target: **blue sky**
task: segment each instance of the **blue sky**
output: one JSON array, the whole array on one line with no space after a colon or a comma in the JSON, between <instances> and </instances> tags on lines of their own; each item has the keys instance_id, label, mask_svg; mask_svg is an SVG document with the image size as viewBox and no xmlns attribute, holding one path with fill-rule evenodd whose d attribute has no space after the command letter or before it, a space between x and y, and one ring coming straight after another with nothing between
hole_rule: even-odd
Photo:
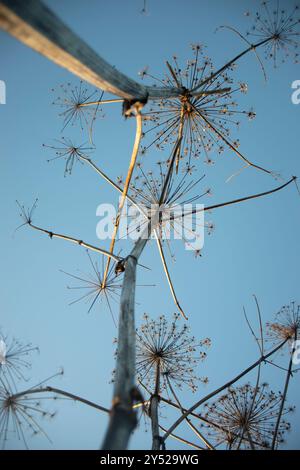
<instances>
[{"instance_id":1,"label":"blue sky","mask_svg":"<svg viewBox=\"0 0 300 470\"><path fill-rule=\"evenodd\" d=\"M90 270L85 250L62 241L53 240L25 228L14 233L19 221L16 200L30 206L37 196L39 201L35 216L37 224L96 244L96 207L103 202L117 202L117 196L91 169L77 164L71 176L64 178L64 163L60 160L48 163L50 152L42 148L42 144L50 144L59 137L62 126L58 108L52 105L54 89L67 82L76 86L78 79L0 31L0 77L7 85L7 105L0 105L1 139L0 232L1 274L0 326L9 334L39 346L41 354L33 355L29 378L32 385L56 372L60 366L64 366L65 375L53 384L108 407L112 396L111 373L114 366L113 345L116 329L106 308L100 304L87 315L88 307L82 303L68 306L75 296L65 288L70 281L60 270L71 272ZM206 237L203 256L197 260L179 241L175 243L176 262L172 267L172 275L180 301L188 314L192 333L199 338L210 337L213 342L206 361L199 367L199 375L210 377L209 386L200 386L196 396L186 391L180 396L186 406L228 380L256 359L257 348L243 318L243 305L254 322L256 313L253 294L257 295L265 322L271 319L273 314L292 300L299 301L299 278L300 198L292 184L287 189L266 198L216 211L208 216L217 227L212 235ZM244 11L259 9L259 2L227 0L148 1L148 15L141 15L142 1L50 0L46 3L98 53L124 73L138 80L138 72L146 66L153 75L162 76L166 62L175 52L183 62L191 57L190 43L203 42L215 64L221 65L244 48L244 42L228 31L214 32L219 25L232 25L245 32L250 22ZM249 93L241 99L247 108L254 107L258 117L252 122L244 121L236 135L241 141L241 150L252 160L280 173L284 179L300 174L299 153L299 107L291 102L291 83L300 78L299 66L288 62L275 70L266 63L268 79L266 84L256 59L251 55L241 60L234 74L235 80L248 83ZM54 443L49 443L40 435L28 441L30 448L98 449L108 418L80 404L62 401L53 404L58 413L55 419L42 424ZM119 103L104 109L105 117L95 123L95 162L113 178L126 172L134 136L134 120L123 120ZM212 167L198 168L206 173L205 187L212 186L213 196L208 202L215 203L273 188L278 183L269 176L249 169L226 184L226 178L241 167L238 160L227 150ZM151 271L139 270L138 283L157 284L154 288L138 288L136 313L138 323L145 311L153 316L173 314L174 307L154 243L150 242L142 258L142 263L151 267ZM298 407L291 419L292 427L286 448L299 448L299 376L295 373L287 400ZM276 390L282 389L285 377L278 369L264 368L264 379ZM131 441L131 448L149 448L150 433L145 433L142 421ZM64 135L80 142L87 140L79 128L65 130ZM8 448L18 448L22 445L12 436ZM183 448L177 441L169 441L168 448ZM189 431L182 427L181 434L191 437ZM153 150L146 158L158 158ZM286 355L277 361L288 364ZM286 8L295 4L287 0L284 4Z\"/></svg>"}]
</instances>

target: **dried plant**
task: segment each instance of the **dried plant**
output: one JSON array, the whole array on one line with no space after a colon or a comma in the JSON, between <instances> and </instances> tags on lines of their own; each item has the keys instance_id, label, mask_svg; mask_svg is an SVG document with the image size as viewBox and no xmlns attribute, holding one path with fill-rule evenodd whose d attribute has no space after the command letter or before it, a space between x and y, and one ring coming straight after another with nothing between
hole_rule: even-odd
<instances>
[{"instance_id":1,"label":"dried plant","mask_svg":"<svg viewBox=\"0 0 300 470\"><path fill-rule=\"evenodd\" d=\"M16 381L21 379L26 380L24 373L24 370L28 370L31 366L30 355L33 351L37 351L39 349L30 343L23 343L15 338L11 338L7 335L5 335L0 332L0 378L7 386L16 387Z\"/></svg>"},{"instance_id":2,"label":"dried plant","mask_svg":"<svg viewBox=\"0 0 300 470\"><path fill-rule=\"evenodd\" d=\"M197 169L193 166L187 165L183 168L180 175L171 170L171 177L169 173L172 162L172 158L166 161L158 161L153 169L148 171L143 168L143 163L139 162L137 166L137 173L130 187L129 193L130 199L128 213L130 216L130 209L134 207L138 208L135 215L132 216L132 229L138 233L143 231L150 218L152 222L152 229L156 231L160 240L167 243L170 250L170 239L181 239L189 249L193 249L193 242L200 237L199 233L202 233L202 229L206 228L209 234L212 230L212 224L208 222L202 221L198 222L192 217L187 215L183 215L188 206L195 202L200 202L206 196L211 196L211 188L199 189L200 183L204 180L205 175L191 180L191 176ZM169 180L165 192L162 191L168 178Z\"/></svg>"},{"instance_id":3,"label":"dried plant","mask_svg":"<svg viewBox=\"0 0 300 470\"><path fill-rule=\"evenodd\" d=\"M114 322L115 323L113 312L111 305L111 301L118 302L120 295L120 290L122 287L122 280L119 274L115 272L116 263L111 264L107 275L105 284L103 286L103 278L105 270L104 257L102 257L102 266L101 271L98 265L98 262L93 260L89 252L87 250L87 254L92 270L93 271L89 274L76 275L61 271L80 283L82 285L72 286L68 286L68 289L75 290L79 290L85 293L77 299L71 302L71 305L80 301L84 300L90 304L89 306L88 313L89 313L95 305L97 301L104 301L108 307Z\"/></svg>"},{"instance_id":4,"label":"dried plant","mask_svg":"<svg viewBox=\"0 0 300 470\"><path fill-rule=\"evenodd\" d=\"M269 390L267 384L263 384L258 387L253 387L249 384L235 388L231 388L214 403L206 406L206 414L203 416L213 424L208 427L212 429L211 434L219 444L225 444L228 449L237 449L241 448L250 449L262 449L271 448L276 422L279 412L282 398L280 393L276 394L275 392ZM290 430L290 423L282 419L277 437L278 444L284 442L284 434ZM284 410L284 414L291 412L295 408L289 407Z\"/></svg>"},{"instance_id":5,"label":"dried plant","mask_svg":"<svg viewBox=\"0 0 300 470\"><path fill-rule=\"evenodd\" d=\"M291 302L290 305L286 305L281 308L275 315L274 322L267 322L267 333L270 340L276 343L284 341L293 342L299 337L300 331L300 305L296 305L296 302Z\"/></svg>"},{"instance_id":6,"label":"dried plant","mask_svg":"<svg viewBox=\"0 0 300 470\"><path fill-rule=\"evenodd\" d=\"M200 379L197 375L195 370L198 364L206 358L205 348L210 346L210 341L208 338L198 342L195 337L190 335L189 328L186 324L182 325L179 321L179 315L174 314L172 323L162 314L157 320L151 319L146 313L144 316L144 322L136 332L137 338L137 363L136 368L139 379L149 385L153 391L156 386L156 382L160 377L161 383L159 388L167 388L168 384L167 379L171 381L176 387L181 388L186 384L192 391L196 391L199 380L206 381L206 378Z\"/></svg>"},{"instance_id":7,"label":"dried plant","mask_svg":"<svg viewBox=\"0 0 300 470\"><path fill-rule=\"evenodd\" d=\"M112 406L110 410L73 394L50 386L44 381L22 392L15 392L14 378L24 378L22 368L28 365L26 355L34 348L17 342L9 345L4 338L0 343L0 439L5 443L12 432L26 445L27 428L33 433L43 433L38 421L39 417L54 417L42 405L42 400L60 396L83 403L109 415L109 424L102 447L107 450L125 449L137 424L136 409L146 410L151 420L153 449L164 449L169 435L188 445L194 444L173 432L184 421L201 441L201 446L195 445L198 449L212 449L221 445L231 449L276 449L283 441L285 432L290 429L290 424L281 418L294 409L286 406L289 381L293 374L293 346L287 370L283 391L278 393L269 390L266 384L260 385L261 365L271 363L268 359L298 337L300 312L294 303L281 309L274 322L268 324L269 335L276 345L266 353L259 306L260 338L246 319L259 348L259 357L241 372L186 409L176 392L185 386L195 392L199 382L208 383L208 377L199 377L196 368L206 357L206 348L210 346L210 338L198 342L176 312L171 322L164 314L155 320L146 315L138 330L135 324L135 299L137 268L141 256L151 236L156 239L158 250L176 308L186 320L186 315L179 303L171 278L163 248L163 244L171 227L188 245L190 240L181 233L187 217L267 196L279 191L297 180L294 176L275 188L191 210L183 215L174 215L176 208L185 204L192 204L211 194L211 189L198 189L205 176L193 177L199 166L197 159L212 166L216 154L229 150L242 161L242 170L249 167L274 175L270 170L254 163L240 151L240 144L234 133L242 118L254 119L254 109L241 109L236 102L238 95L247 93L247 83L234 80L233 73L238 62L249 53L255 53L265 74L264 66L258 55L260 47L275 65L293 51L296 62L299 23L297 7L289 14L278 6L272 12L267 2L263 2L263 13L256 13L254 26L246 37L232 27L227 27L247 44L246 49L217 68L201 44L192 44L193 57L183 67L176 56L166 64L167 72L162 80L152 76L146 67L139 76L155 81L154 86L140 85L119 72L90 49L82 64L78 53L75 66L67 43L68 54L57 59L58 63L73 62L69 69L78 71L108 92L116 94L118 98L103 100L103 91L91 91L81 82L74 88L69 84L60 88L62 95L53 102L61 108L64 129L78 123L82 130L87 130L90 144L75 145L72 140L62 137L56 144L43 146L55 151L55 158L65 161L65 175L70 174L77 162L87 164L121 196L109 250L84 242L81 238L63 234L35 225L32 219L37 200L30 209L18 203L23 224L47 236L70 242L107 258L101 269L88 253L92 273L86 276L65 273L80 284L69 288L80 290L84 294L72 303L82 300L89 301L89 311L103 298L112 314L110 299L117 301L120 293L120 312L118 326L118 345ZM104 103L121 103L124 118L135 118L136 126L134 142L125 179L115 182L91 160L90 154L94 149L92 137L93 124ZM114 252L125 200L140 211L142 216L135 244L123 258ZM160 401L181 411L180 417L166 429L158 422ZM12 22L8 2L0 5L0 24L10 31L18 20ZM255 369L257 373L256 385L232 386ZM157 151L166 152L156 164L147 161L146 151L150 153ZM47 18L52 14L48 11L38 19L42 31L48 30ZM195 426L194 419L204 423L203 428L217 441L214 446L203 433L201 426ZM136 376L151 398L145 399L136 385ZM206 404L206 416L196 413L196 409ZM13 2L22 19L22 2ZM28 3L24 20L26 26L28 12L36 14ZM215 224L204 222L209 234ZM26 41L35 30L32 24ZM202 250L195 248L194 253L197 258ZM223 396L211 403L212 399L223 392ZM62 38L58 30L52 39ZM144 0L142 13L146 12L147 2ZM164 391L168 393L168 400L161 397ZM21 29L13 33L19 38ZM256 37L254 44L249 41Z\"/></svg>"},{"instance_id":8,"label":"dried plant","mask_svg":"<svg viewBox=\"0 0 300 470\"><path fill-rule=\"evenodd\" d=\"M56 156L53 158L48 160L48 162L58 159L62 159L66 161L64 175L71 175L73 168L74 164L77 162L83 163L82 160L88 159L90 154L94 149L93 147L88 147L84 144L78 146L73 144L72 140L62 137L61 140L56 141L61 145L49 145L43 144L43 146L51 149L55 151Z\"/></svg>"},{"instance_id":9,"label":"dried plant","mask_svg":"<svg viewBox=\"0 0 300 470\"><path fill-rule=\"evenodd\" d=\"M64 84L59 87L59 90L52 89L52 92L58 93L58 96L54 99L53 104L62 108L62 112L58 115L63 118L63 125L62 132L69 125L73 126L78 123L83 131L84 127L88 129L91 127L93 122L102 111L98 103L102 100L103 92L101 92L99 96L99 90L90 91L83 81L80 81L78 86L76 85L72 87L71 83ZM92 101L96 106L92 108L89 106ZM97 95L99 99L96 99Z\"/></svg>"},{"instance_id":10,"label":"dried plant","mask_svg":"<svg viewBox=\"0 0 300 470\"><path fill-rule=\"evenodd\" d=\"M181 159L189 167L193 164L193 160L201 158L206 164L214 164L211 154L214 149L220 155L227 147L237 153L247 165L251 163L238 152L239 143L238 139L232 139L230 135L233 127L239 127L241 117L245 116L252 120L255 116L253 109L247 110L239 110L233 97L237 92L247 93L247 84L240 83L232 87L234 81L230 77L227 69L216 73L211 60L204 52L204 47L199 44L192 44L194 58L188 61L186 67L181 67L176 56L173 56L173 65L167 62L168 72L164 79L158 79L149 74L146 68L140 76L153 78L159 84L166 87L173 86L181 87L186 92L177 99L159 101L154 103L144 117L147 128L144 132L144 137L150 140L141 150L142 156L154 143L157 149L163 150L166 144L174 144L179 137L183 139L177 155L177 168ZM154 138L150 136L154 134Z\"/></svg>"},{"instance_id":11,"label":"dried plant","mask_svg":"<svg viewBox=\"0 0 300 470\"><path fill-rule=\"evenodd\" d=\"M7 442L12 435L22 442L24 446L28 449L28 444L27 439L29 434L34 435L41 434L51 442L49 437L39 423L40 418L53 418L56 412L49 412L46 408L46 404L49 400L49 398L54 399L53 395L51 397L38 393L41 385L53 378L53 376L29 389L25 392L13 392L10 386L0 379L0 440L3 449ZM63 372L54 375L61 375Z\"/></svg>"},{"instance_id":12,"label":"dried plant","mask_svg":"<svg viewBox=\"0 0 300 470\"><path fill-rule=\"evenodd\" d=\"M253 37L256 41L263 42L262 46L264 49L265 57L272 60L275 68L278 64L278 61L285 62L286 58L293 57L295 63L298 63L299 54L297 53L299 32L300 27L299 6L297 5L289 12L277 2L275 9L272 3L264 0L262 3L262 12L256 12L255 17L254 24L251 29L247 32L247 36L252 39ZM251 14L247 12L247 17Z\"/></svg>"}]
</instances>

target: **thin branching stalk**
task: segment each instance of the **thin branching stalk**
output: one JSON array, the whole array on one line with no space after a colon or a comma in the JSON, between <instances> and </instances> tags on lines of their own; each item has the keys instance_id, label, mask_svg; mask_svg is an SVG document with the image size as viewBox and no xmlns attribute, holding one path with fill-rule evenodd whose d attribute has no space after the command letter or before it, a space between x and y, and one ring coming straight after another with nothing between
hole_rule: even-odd
<instances>
[{"instance_id":1,"label":"thin branching stalk","mask_svg":"<svg viewBox=\"0 0 300 470\"><path fill-rule=\"evenodd\" d=\"M100 248L95 246L76 238L62 234L57 233L37 226L33 224L30 221L26 223L28 225L35 230L47 234L51 239L56 238L71 242L72 243L82 246L92 251L94 251L104 255L118 262L122 260L122 258L112 253Z\"/></svg>"},{"instance_id":2,"label":"thin branching stalk","mask_svg":"<svg viewBox=\"0 0 300 470\"><path fill-rule=\"evenodd\" d=\"M166 261L161 241L157 232L157 230L154 230L154 233L156 240L158 248L164 270L171 292L174 302L180 313L183 317L185 320L189 320L179 303L170 275L168 267Z\"/></svg>"},{"instance_id":3,"label":"thin branching stalk","mask_svg":"<svg viewBox=\"0 0 300 470\"><path fill-rule=\"evenodd\" d=\"M106 408L91 401L74 394L54 387L48 386L44 387L41 387L30 389L20 392L17 393L12 396L12 399L15 399L19 397L42 393L51 393L64 396L71 399L72 400L80 402L85 404L86 405L106 413L109 413L109 409Z\"/></svg>"},{"instance_id":4,"label":"thin branching stalk","mask_svg":"<svg viewBox=\"0 0 300 470\"><path fill-rule=\"evenodd\" d=\"M219 208L239 203L269 195L281 190L286 187L298 178L294 176L285 183L275 188L274 189L248 196L217 204L216 204L199 209L194 209L188 212L178 215L171 215L169 220L174 220L180 218L192 215L201 212L210 211Z\"/></svg>"},{"instance_id":5,"label":"thin branching stalk","mask_svg":"<svg viewBox=\"0 0 300 470\"><path fill-rule=\"evenodd\" d=\"M247 48L237 55L223 66L211 75L197 85L192 91L193 93L197 91L199 88L203 87L206 83L210 81L215 77L216 77L221 73L230 67L241 58L250 52L263 45L270 41L270 37L257 43L252 45L252 44Z\"/></svg>"},{"instance_id":6,"label":"thin branching stalk","mask_svg":"<svg viewBox=\"0 0 300 470\"><path fill-rule=\"evenodd\" d=\"M289 383L292 376L292 374L293 360L296 349L297 333L297 329L296 329L294 337L294 343L292 348L291 355L289 360L289 364L288 369L286 376L285 384L282 396L281 403L275 427L274 432L272 443L272 450L276 450L275 449L277 445L277 438L279 430L281 420L288 391Z\"/></svg>"},{"instance_id":7,"label":"thin branching stalk","mask_svg":"<svg viewBox=\"0 0 300 470\"><path fill-rule=\"evenodd\" d=\"M185 420L188 424L189 426L192 430L197 436L206 446L208 449L213 450L214 448L211 443L207 440L199 430L194 426L189 417L186 417ZM167 380L168 386L174 398L177 403L182 414L184 414L184 411L179 399L176 394L168 377L167 376Z\"/></svg>"},{"instance_id":8,"label":"thin branching stalk","mask_svg":"<svg viewBox=\"0 0 300 470\"><path fill-rule=\"evenodd\" d=\"M168 282L174 302L181 314L186 320L188 319L182 308L179 303L170 275L167 265L162 246L157 230L154 230L155 237L156 239L159 252L163 266ZM83 156L79 158L89 165L107 182L115 189L122 194L123 190L108 176L89 158ZM148 217L142 206L138 205L132 197L127 192L126 197L144 216L146 220Z\"/></svg>"},{"instance_id":9,"label":"thin branching stalk","mask_svg":"<svg viewBox=\"0 0 300 470\"><path fill-rule=\"evenodd\" d=\"M106 99L108 100L103 100L93 101L82 103L78 106L81 107L85 107L90 106L97 105L97 106L101 104L107 104L124 102L124 100L122 99Z\"/></svg>"},{"instance_id":10,"label":"thin branching stalk","mask_svg":"<svg viewBox=\"0 0 300 470\"><path fill-rule=\"evenodd\" d=\"M123 192L122 188L119 186L104 172L89 158L84 156L80 156L79 159L86 163L94 169L97 174L98 174L108 183L115 189L120 193L122 194ZM139 206L131 196L127 193L126 197L136 208L140 210L146 219L148 218L147 214L145 212L142 207Z\"/></svg>"},{"instance_id":11,"label":"thin branching stalk","mask_svg":"<svg viewBox=\"0 0 300 470\"><path fill-rule=\"evenodd\" d=\"M109 250L112 253L114 249L117 234L121 218L122 212L126 199L133 172L135 167L136 161L138 155L139 149L142 133L142 117L141 113L137 111L136 116L136 134L133 148L130 162L124 186L121 197L119 202L118 213L115 222ZM105 285L110 265L110 258L108 258L106 265L102 282L102 287L105 287Z\"/></svg>"},{"instance_id":12,"label":"thin branching stalk","mask_svg":"<svg viewBox=\"0 0 300 470\"><path fill-rule=\"evenodd\" d=\"M204 448L183 438L179 436L174 434L170 434L170 438L171 437L176 440L198 450L206 450L206 448ZM159 425L159 428L166 433L167 429L161 425Z\"/></svg>"},{"instance_id":13,"label":"thin branching stalk","mask_svg":"<svg viewBox=\"0 0 300 470\"><path fill-rule=\"evenodd\" d=\"M261 370L262 362L258 366L256 384L252 399L252 401L246 417L245 423L239 442L237 449L239 449L244 439L244 434L247 434L251 450L255 450L255 445L249 432L247 429L248 422L252 415L252 412L255 405L255 401L259 390L259 386L261 374ZM251 332L254 337L256 341L261 355L264 355L264 340L262 322L261 314L259 304L256 296L254 295L255 302L256 304L259 323L260 333L260 342L256 337L248 319L245 310L244 312L246 320Z\"/></svg>"}]
</instances>

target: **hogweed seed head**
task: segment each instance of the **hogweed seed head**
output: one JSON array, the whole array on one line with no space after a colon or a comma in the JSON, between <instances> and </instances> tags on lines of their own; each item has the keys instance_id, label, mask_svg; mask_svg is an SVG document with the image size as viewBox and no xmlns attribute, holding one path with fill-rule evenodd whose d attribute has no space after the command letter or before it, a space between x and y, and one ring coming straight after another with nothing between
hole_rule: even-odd
<instances>
[{"instance_id":1,"label":"hogweed seed head","mask_svg":"<svg viewBox=\"0 0 300 470\"><path fill-rule=\"evenodd\" d=\"M273 441L274 431L282 400L281 392L277 394L268 388L268 384L264 383L256 389L249 384L235 388L231 388L215 402L206 406L206 412L205 417L210 423L211 434L219 444L224 444L231 449L251 449L251 442L256 449L261 449L270 448ZM282 419L277 436L277 444L282 443L285 432L290 430L290 423ZM285 407L283 411L283 416L294 410L294 407Z\"/></svg>"},{"instance_id":2,"label":"hogweed seed head","mask_svg":"<svg viewBox=\"0 0 300 470\"><path fill-rule=\"evenodd\" d=\"M137 352L137 356L136 365L137 373L141 381L145 381L151 388L155 388L156 376L158 370L161 381L161 388L168 388L168 381L179 388L182 388L185 384L194 391L197 389L197 382L200 380L195 370L199 363L206 358L206 354L203 350L211 345L209 338L198 342L195 337L190 335L188 326L186 324L179 326L180 316L175 314L171 323L163 314L156 320L152 319L145 313L143 324L136 330Z\"/></svg>"},{"instance_id":3,"label":"hogweed seed head","mask_svg":"<svg viewBox=\"0 0 300 470\"><path fill-rule=\"evenodd\" d=\"M300 305L296 305L295 302L291 302L290 305L283 306L274 316L274 321L266 323L267 329L267 333L270 340L276 343L281 342L286 340L290 343L294 341L297 338L299 338L300 332Z\"/></svg>"},{"instance_id":4,"label":"hogweed seed head","mask_svg":"<svg viewBox=\"0 0 300 470\"><path fill-rule=\"evenodd\" d=\"M58 159L64 159L66 162L64 175L71 175L75 162L83 163L84 160L89 160L89 155L94 149L94 147L87 147L86 144L79 145L75 145L72 140L62 137L61 140L58 140L58 145L49 145L43 144L43 147L49 148L55 151L55 157L47 161L49 162Z\"/></svg>"},{"instance_id":5,"label":"hogweed seed head","mask_svg":"<svg viewBox=\"0 0 300 470\"><path fill-rule=\"evenodd\" d=\"M296 64L299 60L299 55L297 51L299 43L300 29L300 25L299 6L295 6L292 10L288 11L279 5L279 1L273 9L271 2L263 1L262 6L263 10L262 13L256 12L254 20L254 24L251 29L247 32L247 36L257 42L266 41L263 45L266 59L272 59L274 67L277 67L278 61L285 62L286 59L292 56Z\"/></svg>"},{"instance_id":6,"label":"hogweed seed head","mask_svg":"<svg viewBox=\"0 0 300 470\"><path fill-rule=\"evenodd\" d=\"M83 292L83 295L71 302L71 305L80 301L85 301L89 303L88 314L93 308L97 301L104 301L107 305L114 321L115 322L111 305L111 300L118 301L122 284L119 274L115 274L115 267L116 263L111 263L104 285L103 283L105 268L105 257L102 258L102 266L100 270L97 262L93 260L88 251L87 254L92 270L90 274L82 275L75 275L62 271L62 272L81 284L74 286L68 286L68 289L75 290L79 290Z\"/></svg>"},{"instance_id":7,"label":"hogweed seed head","mask_svg":"<svg viewBox=\"0 0 300 470\"><path fill-rule=\"evenodd\" d=\"M15 388L16 386L16 381L21 379L25 380L24 371L30 369L31 366L30 355L33 351L38 351L38 348L29 343L23 343L16 339L3 334L0 331L0 379L8 386Z\"/></svg>"},{"instance_id":8,"label":"hogweed seed head","mask_svg":"<svg viewBox=\"0 0 300 470\"><path fill-rule=\"evenodd\" d=\"M59 96L55 98L52 104L62 108L62 112L58 115L63 118L63 126L62 131L69 125L73 126L78 123L82 131L86 125L86 127L90 126L92 122L103 110L96 105L92 107L86 105L90 102L94 102L101 101L103 96L103 91L99 95L99 90L90 91L83 81L80 81L78 85L73 86L69 83L61 85L58 92ZM56 92L56 90L52 88L52 92Z\"/></svg>"},{"instance_id":9,"label":"hogweed seed head","mask_svg":"<svg viewBox=\"0 0 300 470\"><path fill-rule=\"evenodd\" d=\"M183 135L180 158L187 159L189 165L192 158L202 158L206 161L210 159L209 155L215 148L220 154L227 145L225 140L233 144L230 136L232 126L239 123L239 116L245 115L249 117L249 113L244 110L239 110L233 96L238 92L247 93L247 85L242 82L233 87L233 81L225 70L214 76L214 69L211 59L204 54L204 48L198 44L193 44L192 49L194 57L181 67L176 56L173 57L173 64L167 62L168 72L162 80L154 77L145 69L142 77L149 77L161 86L180 87L183 91L182 95L176 99L169 100L165 99L154 103L144 117L145 130L144 139L150 141L143 146L143 155L148 148L154 145L159 149L163 149L168 144L174 144L179 135ZM196 89L200 94L191 94ZM253 111L251 118L256 115Z\"/></svg>"}]
</instances>

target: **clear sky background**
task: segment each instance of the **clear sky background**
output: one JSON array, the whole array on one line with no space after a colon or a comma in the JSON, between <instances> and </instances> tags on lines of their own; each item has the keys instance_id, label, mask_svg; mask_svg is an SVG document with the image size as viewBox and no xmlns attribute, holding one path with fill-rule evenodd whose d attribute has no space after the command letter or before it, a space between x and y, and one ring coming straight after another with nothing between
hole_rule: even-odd
<instances>
[{"instance_id":1,"label":"clear sky background","mask_svg":"<svg viewBox=\"0 0 300 470\"><path fill-rule=\"evenodd\" d=\"M112 396L111 372L114 367L113 342L116 331L108 310L99 304L89 315L85 304L68 305L74 298L74 292L66 290L69 279L59 271L90 271L85 250L59 240L52 240L26 228L13 233L20 223L16 199L30 206L39 197L35 218L37 224L96 244L96 207L103 202L117 202L116 194L89 168L77 164L71 177L64 178L64 162L47 163L50 153L41 147L59 137L62 126L58 108L51 105L53 94L50 90L68 82L77 85L78 79L0 31L0 79L5 80L7 88L7 105L0 105L0 150L1 154L0 215L1 224L0 237L1 268L0 325L5 332L39 346L40 354L33 355L30 384L34 385L64 366L65 376L51 383L108 407ZM210 383L193 395L187 391L181 394L182 402L187 406L231 378L257 358L257 348L243 318L243 305L252 321L257 319L252 294L257 295L265 322L271 319L273 314L292 300L299 301L299 278L300 198L292 184L281 192L266 198L216 211L207 217L217 226L214 233L206 238L202 257L197 259L178 241L174 244L177 260L171 269L179 299L188 314L193 334L199 338L210 337L213 342L206 361L199 367L199 375L209 377ZM230 24L245 32L251 22L244 14L247 10L255 12L260 5L257 1L179 0L168 1L148 0L148 15L141 15L143 0L82 1L78 0L48 0L47 4L97 52L124 73L138 80L138 71L147 66L154 75L163 76L166 60L176 53L183 62L191 57L190 43L203 42L216 65L222 64L244 48L244 42L228 31L214 32L219 25ZM242 101L247 108L254 107L258 117L252 122L244 121L236 135L241 141L241 150L252 160L280 173L284 179L300 174L299 153L299 125L300 107L291 103L291 83L300 77L299 65L288 63L275 70L267 63L267 84L253 55L249 55L240 62L235 74L235 79L248 83L249 91ZM41 449L98 449L107 424L107 417L83 405L62 401L51 405L58 413L54 420L42 424L54 443L38 436L28 441L30 447ZM119 103L105 108L105 119L99 119L95 126L95 161L112 177L125 174L134 137L134 120L123 120ZM240 162L227 150L212 167L199 166L198 173L206 172L205 187L212 186L213 196L208 202L215 203L273 188L279 183L267 175L249 169L227 184L226 178L240 168ZM137 322L145 311L155 317L162 313L170 316L175 310L154 243L150 243L142 257L142 263L151 267L151 271L140 270L138 283L156 283L155 288L137 288ZM298 374L291 381L288 402L297 406L286 448L300 448L299 429L300 407ZM278 369L263 368L263 377L275 391L283 389L285 375ZM145 433L142 421L131 442L131 448L150 448L150 433ZM79 129L68 129L63 133L79 143L86 140ZM21 444L12 436L8 448L20 448ZM182 444L169 440L167 448L182 449ZM183 425L177 432L192 437ZM284 0L284 7L293 7L294 1ZM146 158L158 158L153 150ZM288 358L278 358L281 364L287 364ZM117 317L117 303L113 308Z\"/></svg>"}]
</instances>

